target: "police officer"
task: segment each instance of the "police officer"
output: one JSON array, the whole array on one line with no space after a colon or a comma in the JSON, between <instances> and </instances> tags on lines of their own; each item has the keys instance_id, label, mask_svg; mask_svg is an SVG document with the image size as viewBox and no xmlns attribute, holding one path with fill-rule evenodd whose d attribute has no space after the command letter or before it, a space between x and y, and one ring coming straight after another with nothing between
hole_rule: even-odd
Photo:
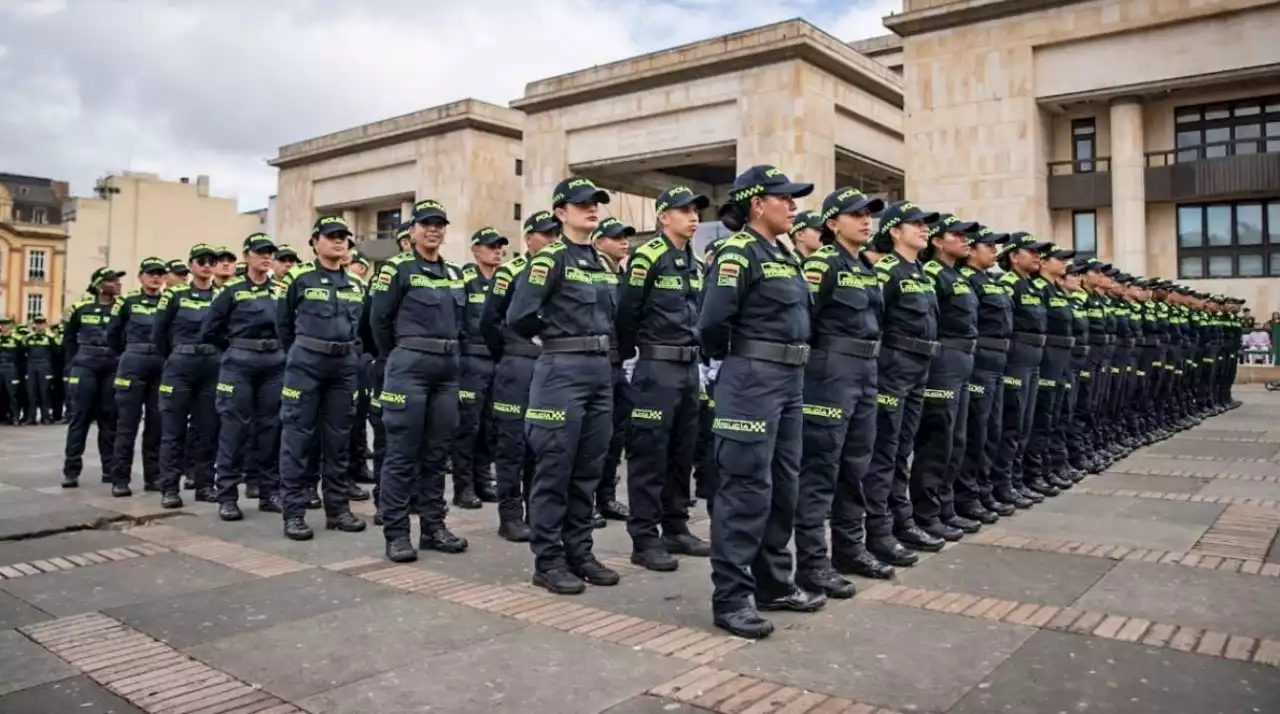
<instances>
[{"instance_id":1,"label":"police officer","mask_svg":"<svg viewBox=\"0 0 1280 714\"><path fill-rule=\"evenodd\" d=\"M988 272L996 265L998 250L1011 236L985 227L971 235L970 251L960 271L978 297L977 320L978 335L973 368L968 385L969 397L965 444L953 490L954 507L957 515L986 524L996 523L1000 517L1013 515L1016 507L995 500L990 473L1000 442L1003 395L1003 380L1012 331L1012 304L1009 291Z\"/></svg>"},{"instance_id":2,"label":"police officer","mask_svg":"<svg viewBox=\"0 0 1280 714\"><path fill-rule=\"evenodd\" d=\"M465 550L468 542L446 529L445 470L451 441L458 424L459 339L464 315L465 296L461 268L439 255L448 222L445 208L436 201L426 200L416 203L411 231L412 249L385 262L374 282L369 325L379 353L387 355L384 387L379 398L388 441L380 480L380 504L387 557L394 562L416 561L418 555L409 538L411 494L418 494L421 520L419 548L457 554Z\"/></svg>"},{"instance_id":3,"label":"police officer","mask_svg":"<svg viewBox=\"0 0 1280 714\"><path fill-rule=\"evenodd\" d=\"M130 486L136 441L140 424L142 428L143 485L145 491L160 491L160 452L162 421L159 409L159 395L165 361L151 340L168 267L162 259L151 257L140 262L138 277L140 288L129 293L113 305L108 337L112 347L120 356L114 383L117 424L114 446L114 467L111 476L113 497L127 497L133 495Z\"/></svg>"},{"instance_id":4,"label":"police officer","mask_svg":"<svg viewBox=\"0 0 1280 714\"><path fill-rule=\"evenodd\" d=\"M868 548L879 559L893 566L912 567L919 557L905 548L930 551L941 550L943 540L920 529L913 521L907 460L912 451L923 408L924 394L931 362L938 350L937 335L938 308L935 291L917 258L928 244L928 227L940 217L904 200L890 204L881 216L877 238L872 243L872 249L884 256L873 265L883 292L885 306L882 347L878 360L878 382L876 439L866 483Z\"/></svg>"},{"instance_id":5,"label":"police officer","mask_svg":"<svg viewBox=\"0 0 1280 714\"><path fill-rule=\"evenodd\" d=\"M1074 482L1054 472L1052 468L1053 440L1061 410L1060 397L1063 392L1061 386L1071 360L1071 351L1074 345L1074 316L1070 300L1060 284L1065 274L1067 262L1075 257L1075 252L1050 244L1040 251L1038 275L1030 281L1038 291L1045 310L1045 343L1039 368L1030 435L1023 462L1023 481L1030 489L1047 496L1055 496L1059 491L1071 488Z\"/></svg>"},{"instance_id":6,"label":"police officer","mask_svg":"<svg viewBox=\"0 0 1280 714\"><path fill-rule=\"evenodd\" d=\"M743 638L758 639L772 634L773 624L759 615L757 609L814 612L825 605L826 595L801 590L792 580L792 559L787 547L794 525L802 444L804 366L809 358L809 293L794 253L778 240L793 225L796 198L810 195L814 185L794 182L775 166L757 165L737 177L719 214L725 227L739 232L725 241L710 272L699 322L701 344L710 358L724 360L715 379L714 456L720 481L712 514L712 605L715 625Z\"/></svg>"},{"instance_id":7,"label":"police officer","mask_svg":"<svg viewBox=\"0 0 1280 714\"><path fill-rule=\"evenodd\" d=\"M27 408L26 423L36 423L38 413L39 424L53 424L55 411L53 402L56 352L58 348L55 337L48 329L46 319L42 316L35 316L32 321L34 329L24 338L24 347L26 366Z\"/></svg>"},{"instance_id":8,"label":"police officer","mask_svg":"<svg viewBox=\"0 0 1280 714\"><path fill-rule=\"evenodd\" d=\"M788 232L789 237L794 250L800 260L805 260L822 247L822 231L824 227L822 215L815 211L801 211L796 216Z\"/></svg>"},{"instance_id":9,"label":"police officer","mask_svg":"<svg viewBox=\"0 0 1280 714\"><path fill-rule=\"evenodd\" d=\"M506 326L506 315L516 282L527 278L526 270L533 256L558 238L559 222L549 211L535 211L522 224L525 252L499 267L492 280L481 317L480 332L491 354L498 361L494 373L492 400L492 428L494 451L494 463L499 509L499 535L512 542L528 542L530 535L525 515L534 468L533 458L526 443L523 425L535 363L540 353L540 346Z\"/></svg>"},{"instance_id":10,"label":"police officer","mask_svg":"<svg viewBox=\"0 0 1280 714\"><path fill-rule=\"evenodd\" d=\"M595 499L596 509L593 515L593 526L604 527L608 520L627 520L630 515L628 506L617 500L618 470L631 422L632 407L629 398L627 367L618 348L610 348L610 359L613 369L613 429ZM601 220L593 236L593 244L607 268L621 279L624 272L630 248L630 239L636 232L633 227L613 217L608 217Z\"/></svg>"},{"instance_id":11,"label":"police officer","mask_svg":"<svg viewBox=\"0 0 1280 714\"><path fill-rule=\"evenodd\" d=\"M1043 501L1044 496L1024 486L1022 469L1023 459L1030 434L1045 340L1046 312L1041 288L1034 283L1040 263L1040 252L1052 245L1038 240L1028 232L1014 232L999 256L999 265L1004 272L999 281L1008 291L1013 303L1013 336L1003 380L1000 445L990 471L994 497L999 501L1020 508L1028 508L1035 503Z\"/></svg>"},{"instance_id":12,"label":"police officer","mask_svg":"<svg viewBox=\"0 0 1280 714\"><path fill-rule=\"evenodd\" d=\"M632 251L620 290L617 318L618 352L626 359L638 356L630 381L620 386L629 392L625 399L615 399L615 409L630 407L630 427L627 434L628 471L627 488L631 510L627 528L633 543L631 562L654 571L674 571L679 565L673 553L704 557L710 554L709 544L690 533L687 524L691 472L698 429L700 352L697 342L698 307L703 289L703 267L691 243L699 224L699 212L707 208L710 200L685 186L673 186L659 195L655 203L659 235Z\"/></svg>"},{"instance_id":13,"label":"police officer","mask_svg":"<svg viewBox=\"0 0 1280 714\"><path fill-rule=\"evenodd\" d=\"M375 349L372 344L366 344L362 338L356 410L350 434L348 465L348 479L353 486L350 493L352 500L367 500L368 494L354 484L365 483L376 483L376 479L370 472L368 461L371 455L369 447L368 432L373 396L371 389L371 366ZM371 297L369 287L373 264L362 252L354 248L354 241L349 241L349 261L345 267L348 273L354 277L364 290L367 304ZM365 311L362 304L362 318Z\"/></svg>"},{"instance_id":14,"label":"police officer","mask_svg":"<svg viewBox=\"0 0 1280 714\"><path fill-rule=\"evenodd\" d=\"M349 501L350 482L346 479L349 433L354 413L354 393L358 382L359 356L358 328L364 293L342 266L352 231L339 216L321 216L312 227L311 243L317 259L298 265L286 275L278 312L277 333L286 356L281 399L280 495L285 537L294 540L309 540L315 535L304 519L313 482L305 468L314 447L320 448L318 474L322 487L327 530L361 532L367 525L350 512Z\"/></svg>"},{"instance_id":15,"label":"police officer","mask_svg":"<svg viewBox=\"0 0 1280 714\"><path fill-rule=\"evenodd\" d=\"M894 574L892 567L880 562L866 550L863 523L865 516L863 485L875 437L877 366L883 299L875 272L858 256L858 249L870 239L872 217L884 209L884 202L847 187L835 190L823 200L821 245L801 266L813 298L811 324L813 349L804 374L803 439L795 529L797 567L796 581L803 589L845 599L856 594L854 584L838 575L841 571L884 580ZM829 557L824 528L827 512L831 514L832 549Z\"/></svg>"},{"instance_id":16,"label":"police officer","mask_svg":"<svg viewBox=\"0 0 1280 714\"><path fill-rule=\"evenodd\" d=\"M4 403L9 423L15 427L21 422L21 404L20 397L22 378L21 366L23 346L21 335L17 332L12 318L0 318L0 381L3 381L3 389Z\"/></svg>"},{"instance_id":17,"label":"police officer","mask_svg":"<svg viewBox=\"0 0 1280 714\"><path fill-rule=\"evenodd\" d=\"M118 359L107 338L107 329L111 316L111 310L120 291L120 278L124 273L104 267L93 271L88 289L89 295L73 305L66 321L64 336L64 360L68 370L67 387L69 398L69 423L66 442L62 488L77 488L82 466L82 459L90 423L96 423L98 448L102 465L103 480L107 481L112 471L115 423L115 406L112 392Z\"/></svg>"},{"instance_id":18,"label":"police officer","mask_svg":"<svg viewBox=\"0 0 1280 714\"><path fill-rule=\"evenodd\" d=\"M58 321L49 329L55 346L54 355L54 364L52 392L54 423L65 423L65 408L68 399L66 385L68 362L65 358L65 351L63 347L63 342L65 325L63 321Z\"/></svg>"},{"instance_id":19,"label":"police officer","mask_svg":"<svg viewBox=\"0 0 1280 714\"><path fill-rule=\"evenodd\" d=\"M1067 265L1062 281L1062 287L1071 303L1074 345L1071 349L1070 362L1064 376L1059 395L1063 408L1057 419L1053 440L1053 469L1074 482L1079 482L1087 475L1081 466L1086 445L1077 432L1075 413L1081 391L1082 373L1087 370L1089 347L1089 321L1087 303L1088 295L1082 288L1083 273L1087 271L1087 263L1077 260Z\"/></svg>"},{"instance_id":20,"label":"police officer","mask_svg":"<svg viewBox=\"0 0 1280 714\"><path fill-rule=\"evenodd\" d=\"M573 176L556 185L552 204L562 235L531 259L525 278L517 282L507 313L507 324L517 335L540 339L543 351L535 366L525 416L526 440L537 461L529 498L530 545L535 555L534 584L556 594L576 594L584 591L584 580L599 587L617 585L620 576L597 560L592 551L594 501L611 435L614 373L608 352L614 344L617 275L609 270L590 241L599 223L599 204L609 203L609 195L587 179Z\"/></svg>"},{"instance_id":21,"label":"police officer","mask_svg":"<svg viewBox=\"0 0 1280 714\"><path fill-rule=\"evenodd\" d=\"M243 241L246 276L234 278L219 292L205 318L200 335L200 342L222 349L216 404L221 420L217 449L216 492L220 518L225 521L239 521L244 516L238 506L238 484L242 481L256 484L260 511L280 513L278 494L278 462L275 449L285 357L277 335L277 293L268 273L277 247L266 233L254 233Z\"/></svg>"},{"instance_id":22,"label":"police officer","mask_svg":"<svg viewBox=\"0 0 1280 714\"><path fill-rule=\"evenodd\" d=\"M492 409L492 392L495 362L482 336L480 326L485 304L495 273L500 265L508 240L492 227L484 227L471 236L471 250L474 262L464 265L462 271L466 304L462 326L459 389L459 425L453 441L454 504L466 508L479 508L482 502L497 502L497 497L492 484L492 430L489 426Z\"/></svg>"},{"instance_id":23,"label":"police officer","mask_svg":"<svg viewBox=\"0 0 1280 714\"><path fill-rule=\"evenodd\" d=\"M1088 340L1089 352L1079 374L1075 407L1073 414L1074 438L1080 442L1083 450L1080 465L1088 473L1098 473L1104 468L1107 459L1102 451L1098 427L1100 402L1106 385L1106 374L1109 368L1109 352L1112 340L1108 334L1106 304L1100 291L1105 272L1111 269L1110 265L1096 259L1077 260L1080 271L1084 306L1088 323Z\"/></svg>"},{"instance_id":24,"label":"police officer","mask_svg":"<svg viewBox=\"0 0 1280 714\"><path fill-rule=\"evenodd\" d=\"M165 288L174 287L188 281L190 274L188 265L180 259L173 259L168 262L167 267L168 272L165 277L163 287Z\"/></svg>"},{"instance_id":25,"label":"police officer","mask_svg":"<svg viewBox=\"0 0 1280 714\"><path fill-rule=\"evenodd\" d=\"M982 522L956 515L954 508L954 482L959 472L957 455L963 453L967 436L969 384L973 369L978 334L977 327L978 298L966 277L959 272L960 264L971 253L970 239L982 226L975 222L961 220L950 214L940 214L939 220L930 226L924 271L934 289L938 305L937 337L939 352L931 362L925 387L922 414L915 440L915 452L910 471L910 495L915 523L925 532L948 541L957 541L966 533L978 532Z\"/></svg>"},{"instance_id":26,"label":"police officer","mask_svg":"<svg viewBox=\"0 0 1280 714\"><path fill-rule=\"evenodd\" d=\"M294 248L286 244L279 244L272 260L271 269L272 280L279 294L283 294L283 282L285 275L300 263L298 254Z\"/></svg>"},{"instance_id":27,"label":"police officer","mask_svg":"<svg viewBox=\"0 0 1280 714\"><path fill-rule=\"evenodd\" d=\"M221 287L227 283L236 276L238 257L236 253L228 247L224 246L215 247L217 262L214 269L213 279L215 287Z\"/></svg>"},{"instance_id":28,"label":"police officer","mask_svg":"<svg viewBox=\"0 0 1280 714\"><path fill-rule=\"evenodd\" d=\"M162 294L153 326L152 341L159 355L166 358L159 394L159 406L162 418L160 461L161 506L165 508L180 508L183 504L179 491L179 479L184 470L193 477L196 501L213 501L213 470L216 447L217 414L215 400L218 382L218 349L212 345L200 343L200 329L212 303L216 290L213 283L218 257L217 249L206 244L197 244L190 249L191 282L168 289ZM190 464L184 469L184 459L189 454Z\"/></svg>"}]
</instances>

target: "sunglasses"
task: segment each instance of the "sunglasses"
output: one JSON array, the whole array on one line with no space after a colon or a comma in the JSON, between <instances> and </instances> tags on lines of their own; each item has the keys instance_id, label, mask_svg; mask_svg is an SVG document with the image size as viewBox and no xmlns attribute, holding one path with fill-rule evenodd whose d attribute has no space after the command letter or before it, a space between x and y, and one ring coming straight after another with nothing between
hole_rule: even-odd
<instances>
[{"instance_id":1,"label":"sunglasses","mask_svg":"<svg viewBox=\"0 0 1280 714\"><path fill-rule=\"evenodd\" d=\"M216 257L202 256L193 259L191 262L195 265L203 267L209 267L217 264L219 261Z\"/></svg>"},{"instance_id":2,"label":"sunglasses","mask_svg":"<svg viewBox=\"0 0 1280 714\"><path fill-rule=\"evenodd\" d=\"M169 270L155 269L145 270L143 274L150 276L163 276L168 274Z\"/></svg>"},{"instance_id":3,"label":"sunglasses","mask_svg":"<svg viewBox=\"0 0 1280 714\"><path fill-rule=\"evenodd\" d=\"M275 248L265 248L257 250L249 251L256 255L263 256L274 256L277 251Z\"/></svg>"}]
</instances>

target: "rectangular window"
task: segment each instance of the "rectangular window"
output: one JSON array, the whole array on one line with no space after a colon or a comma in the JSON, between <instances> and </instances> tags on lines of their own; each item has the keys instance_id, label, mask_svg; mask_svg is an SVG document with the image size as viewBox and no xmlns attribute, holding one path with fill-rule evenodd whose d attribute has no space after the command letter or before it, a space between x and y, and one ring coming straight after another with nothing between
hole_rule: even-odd
<instances>
[{"instance_id":1,"label":"rectangular window","mask_svg":"<svg viewBox=\"0 0 1280 714\"><path fill-rule=\"evenodd\" d=\"M1072 120L1073 154L1073 160L1076 173L1090 173L1094 171L1096 155L1096 130L1094 118Z\"/></svg>"},{"instance_id":2,"label":"rectangular window","mask_svg":"<svg viewBox=\"0 0 1280 714\"><path fill-rule=\"evenodd\" d=\"M399 226L401 222L401 212L399 208L395 209L381 210L376 213L376 236L380 239L394 239Z\"/></svg>"},{"instance_id":3,"label":"rectangular window","mask_svg":"<svg viewBox=\"0 0 1280 714\"><path fill-rule=\"evenodd\" d=\"M38 316L44 316L44 295L37 293L29 293L26 299L26 321L29 322Z\"/></svg>"},{"instance_id":4,"label":"rectangular window","mask_svg":"<svg viewBox=\"0 0 1280 714\"><path fill-rule=\"evenodd\" d=\"M523 159L515 159L515 176L523 176Z\"/></svg>"},{"instance_id":5,"label":"rectangular window","mask_svg":"<svg viewBox=\"0 0 1280 714\"><path fill-rule=\"evenodd\" d=\"M1179 278L1251 278L1280 277L1280 198L1269 201L1249 201L1179 206L1177 212Z\"/></svg>"},{"instance_id":6,"label":"rectangular window","mask_svg":"<svg viewBox=\"0 0 1280 714\"><path fill-rule=\"evenodd\" d=\"M1082 257L1093 257L1097 251L1097 227L1096 214L1092 212L1074 212L1073 217L1073 249Z\"/></svg>"},{"instance_id":7,"label":"rectangular window","mask_svg":"<svg viewBox=\"0 0 1280 714\"><path fill-rule=\"evenodd\" d=\"M32 222L36 224L46 224L46 210L43 208L34 208L32 215Z\"/></svg>"},{"instance_id":8,"label":"rectangular window","mask_svg":"<svg viewBox=\"0 0 1280 714\"><path fill-rule=\"evenodd\" d=\"M515 203L513 206L513 219L518 221L522 219L522 205L519 203Z\"/></svg>"},{"instance_id":9,"label":"rectangular window","mask_svg":"<svg viewBox=\"0 0 1280 714\"><path fill-rule=\"evenodd\" d=\"M46 279L46 252L42 250L31 250L28 255L27 278L28 282L44 282Z\"/></svg>"},{"instance_id":10,"label":"rectangular window","mask_svg":"<svg viewBox=\"0 0 1280 714\"><path fill-rule=\"evenodd\" d=\"M1175 154L1177 162L1183 162L1259 153L1280 153L1280 97L1251 98L1207 106L1181 107L1175 110Z\"/></svg>"}]
</instances>

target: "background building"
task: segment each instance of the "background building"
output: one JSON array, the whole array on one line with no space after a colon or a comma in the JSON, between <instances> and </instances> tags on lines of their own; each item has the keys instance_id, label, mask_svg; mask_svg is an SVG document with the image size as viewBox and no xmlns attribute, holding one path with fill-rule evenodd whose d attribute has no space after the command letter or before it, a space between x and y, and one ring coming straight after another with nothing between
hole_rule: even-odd
<instances>
[{"instance_id":1,"label":"background building","mask_svg":"<svg viewBox=\"0 0 1280 714\"><path fill-rule=\"evenodd\" d=\"M62 288L66 263L67 235L62 214L62 206L68 195L68 183L44 178L7 174L0 174L0 305L4 316L25 322L36 316L43 316L53 321L60 319L64 305Z\"/></svg>"},{"instance_id":2,"label":"background building","mask_svg":"<svg viewBox=\"0 0 1280 714\"><path fill-rule=\"evenodd\" d=\"M190 245L201 242L228 246L237 251L246 235L265 229L266 210L240 214L235 199L211 196L209 176L200 175L193 180L164 181L154 173L126 172L100 179L94 198L78 197L70 200L67 215L69 238L67 245L69 261L65 291L66 305L81 296L94 270L107 265L127 273L123 281L126 289L136 288L136 269L141 260L149 256L186 259Z\"/></svg>"},{"instance_id":3,"label":"background building","mask_svg":"<svg viewBox=\"0 0 1280 714\"><path fill-rule=\"evenodd\" d=\"M918 202L1008 229L1024 229L1098 255L1138 274L1181 278L1207 291L1232 293L1252 300L1256 313L1280 308L1280 155L1280 45L1274 31L1280 24L1280 2L1256 0L1075 0L905 0L905 13L884 18L886 27L903 37L907 195Z\"/></svg>"}]
</instances>

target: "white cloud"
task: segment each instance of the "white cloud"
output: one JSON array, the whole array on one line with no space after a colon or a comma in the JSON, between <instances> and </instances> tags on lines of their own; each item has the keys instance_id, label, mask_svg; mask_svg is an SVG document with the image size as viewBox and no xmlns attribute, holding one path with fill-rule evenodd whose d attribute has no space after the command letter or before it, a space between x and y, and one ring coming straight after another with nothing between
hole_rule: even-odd
<instances>
[{"instance_id":1,"label":"white cloud","mask_svg":"<svg viewBox=\"0 0 1280 714\"><path fill-rule=\"evenodd\" d=\"M98 175L127 168L154 171L167 178L211 174L216 194L239 196L242 209L258 208L275 189L275 171L263 163L280 145L470 96L501 104L521 96L526 82L800 15L847 41L885 33L878 18L901 8L900 0L868 0L852 4L830 0L749 1L709 0L478 0L463 2L404 0L352 3L341 0L127 0L0 0L0 170L67 179L76 193L87 192Z\"/></svg>"}]
</instances>

